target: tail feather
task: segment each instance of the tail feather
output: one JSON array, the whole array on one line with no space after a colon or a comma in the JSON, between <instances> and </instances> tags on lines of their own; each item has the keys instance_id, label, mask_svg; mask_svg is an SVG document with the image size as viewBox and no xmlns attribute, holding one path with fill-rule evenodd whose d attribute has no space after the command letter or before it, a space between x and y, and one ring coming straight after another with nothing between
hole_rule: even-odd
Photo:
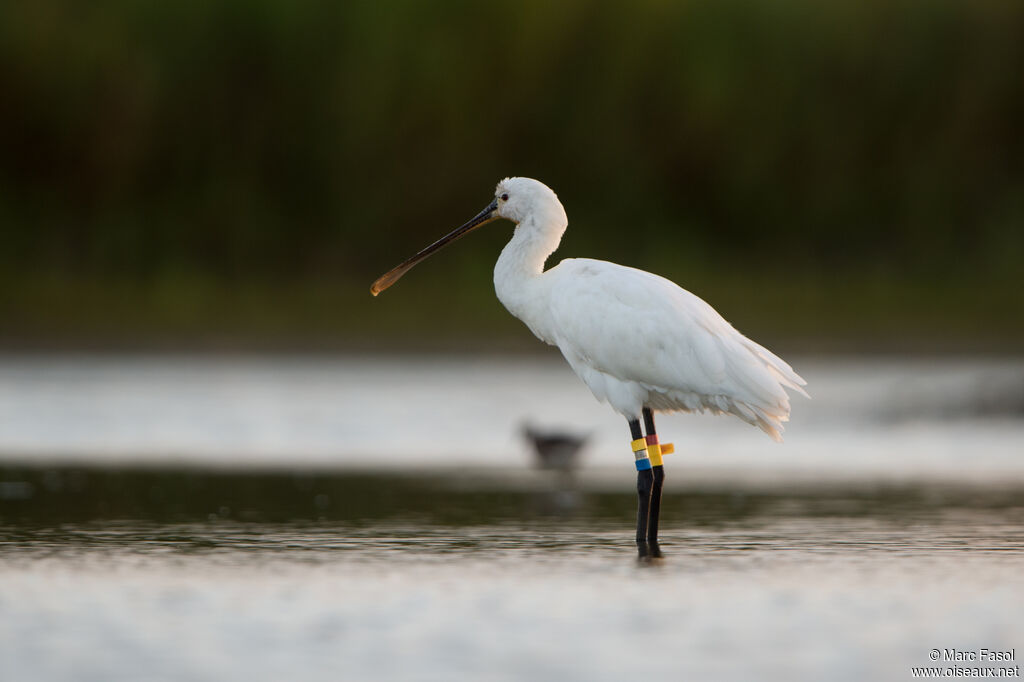
<instances>
[{"instance_id":1,"label":"tail feather","mask_svg":"<svg viewBox=\"0 0 1024 682\"><path fill-rule=\"evenodd\" d=\"M770 351L747 338L743 336L746 347L764 362L765 366L782 385L795 391L810 400L810 396L802 387L807 385L806 381L792 369L790 365Z\"/></svg>"}]
</instances>

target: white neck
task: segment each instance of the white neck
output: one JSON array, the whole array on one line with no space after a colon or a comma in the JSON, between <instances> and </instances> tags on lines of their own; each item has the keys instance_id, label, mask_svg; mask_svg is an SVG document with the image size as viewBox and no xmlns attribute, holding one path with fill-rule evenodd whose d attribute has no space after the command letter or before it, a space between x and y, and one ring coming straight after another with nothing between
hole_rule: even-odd
<instances>
[{"instance_id":1,"label":"white neck","mask_svg":"<svg viewBox=\"0 0 1024 682\"><path fill-rule=\"evenodd\" d=\"M536 284L541 278L547 258L557 249L567 224L563 210L559 216L552 211L546 215L540 212L532 213L516 226L513 237L502 251L497 261L494 272L495 291L498 298L511 313L531 326L531 304L537 300Z\"/></svg>"}]
</instances>

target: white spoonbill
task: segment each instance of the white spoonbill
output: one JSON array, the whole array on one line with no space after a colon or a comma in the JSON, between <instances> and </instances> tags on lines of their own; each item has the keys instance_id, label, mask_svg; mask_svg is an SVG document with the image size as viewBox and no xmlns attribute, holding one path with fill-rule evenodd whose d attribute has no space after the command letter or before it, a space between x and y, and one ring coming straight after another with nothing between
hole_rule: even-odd
<instances>
[{"instance_id":1,"label":"white spoonbill","mask_svg":"<svg viewBox=\"0 0 1024 682\"><path fill-rule=\"evenodd\" d=\"M437 250L499 217L517 223L512 238L502 251L493 270L496 297L542 341L558 347L570 365L599 401L606 402L629 421L638 479L637 547L641 558L662 556L657 540L661 494L664 477L662 454L673 451L670 444L659 444L652 413L673 411L730 414L760 428L778 442L791 410L787 388L807 396L801 387L807 384L785 361L738 332L706 302L666 279L644 271L594 259L566 259L545 271L545 260L556 250L569 222L563 207L553 190L534 179L517 177L503 179L496 187L494 200L471 220L383 275L370 288L374 297L397 281L404 273ZM640 430L642 417L647 435Z\"/></svg>"}]
</instances>

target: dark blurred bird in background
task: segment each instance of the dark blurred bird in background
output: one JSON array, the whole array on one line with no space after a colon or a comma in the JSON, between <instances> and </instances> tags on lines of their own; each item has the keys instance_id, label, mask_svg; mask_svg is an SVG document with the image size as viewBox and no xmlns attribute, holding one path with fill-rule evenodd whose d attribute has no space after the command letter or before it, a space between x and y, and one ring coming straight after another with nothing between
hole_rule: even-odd
<instances>
[{"instance_id":1,"label":"dark blurred bird in background","mask_svg":"<svg viewBox=\"0 0 1024 682\"><path fill-rule=\"evenodd\" d=\"M529 444L536 457L536 463L539 468L567 473L574 471L579 465L579 455L589 440L590 435L577 433L562 429L540 429L526 421L522 428L522 435Z\"/></svg>"}]
</instances>

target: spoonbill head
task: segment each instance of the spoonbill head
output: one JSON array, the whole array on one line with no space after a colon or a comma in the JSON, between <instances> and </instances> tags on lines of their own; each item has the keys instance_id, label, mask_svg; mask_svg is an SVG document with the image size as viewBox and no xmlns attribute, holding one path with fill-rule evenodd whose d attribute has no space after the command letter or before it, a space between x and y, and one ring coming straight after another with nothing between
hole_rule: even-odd
<instances>
[{"instance_id":1,"label":"spoonbill head","mask_svg":"<svg viewBox=\"0 0 1024 682\"><path fill-rule=\"evenodd\" d=\"M482 226L502 217L517 224L517 228L525 224L525 230L545 235L553 242L552 251L556 248L567 225L568 221L564 208L553 191L541 182L528 178L515 177L502 180L496 187L494 198L485 208L467 222L410 257L377 279L371 287L371 294L375 296L390 287L410 269L434 253Z\"/></svg>"},{"instance_id":2,"label":"spoonbill head","mask_svg":"<svg viewBox=\"0 0 1024 682\"><path fill-rule=\"evenodd\" d=\"M517 177L503 179L495 189L494 199L472 219L381 276L370 288L374 296L391 286L411 268L440 249L496 218L505 218L516 224L512 238L499 255L494 272L495 291L501 303L542 341L558 347L567 361L597 399L607 403L628 420L638 478L637 546L641 558L661 556L657 540L661 492L664 476L662 455L672 450L671 444L660 444L655 430L654 413L676 411L734 415L779 441L790 412L788 389L804 395L805 382L785 361L738 332L706 302L665 278L640 270L594 259L566 259L545 271L545 260L556 250L569 222L563 207L553 190L535 179Z\"/></svg>"}]
</instances>

